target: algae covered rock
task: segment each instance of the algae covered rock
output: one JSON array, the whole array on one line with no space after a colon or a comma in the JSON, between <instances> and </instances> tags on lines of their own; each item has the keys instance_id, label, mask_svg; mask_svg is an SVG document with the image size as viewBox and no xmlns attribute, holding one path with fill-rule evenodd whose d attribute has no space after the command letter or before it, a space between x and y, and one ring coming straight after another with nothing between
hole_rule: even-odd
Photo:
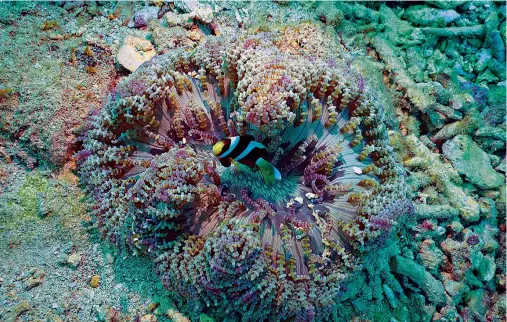
<instances>
[{"instance_id":1,"label":"algae covered rock","mask_svg":"<svg viewBox=\"0 0 507 322\"><path fill-rule=\"evenodd\" d=\"M495 275L496 269L496 265L494 261L494 259L487 255L483 257L483 258L479 265L478 270L478 276L481 281L490 281Z\"/></svg>"},{"instance_id":2,"label":"algae covered rock","mask_svg":"<svg viewBox=\"0 0 507 322\"><path fill-rule=\"evenodd\" d=\"M442 147L444 156L450 160L454 167L460 174L465 176L468 181L483 189L492 189L500 187L504 182L504 177L493 169L491 165L490 159L486 153L467 135L459 135L447 142Z\"/></svg>"},{"instance_id":3,"label":"algae covered rock","mask_svg":"<svg viewBox=\"0 0 507 322\"><path fill-rule=\"evenodd\" d=\"M123 46L119 50L117 57L118 62L124 67L128 70L132 72L136 70L141 64L151 59L156 53L153 44L147 40L140 38L131 36L127 36L124 41Z\"/></svg>"},{"instance_id":4,"label":"algae covered rock","mask_svg":"<svg viewBox=\"0 0 507 322\"><path fill-rule=\"evenodd\" d=\"M157 19L159 8L155 7L148 6L138 11L133 15L128 23L128 27L133 28L138 28L147 26L149 21Z\"/></svg>"},{"instance_id":5,"label":"algae covered rock","mask_svg":"<svg viewBox=\"0 0 507 322\"><path fill-rule=\"evenodd\" d=\"M462 0L452 0L454 1L443 0L437 1L432 0L428 1L424 1L430 5L443 9L454 9L466 3L468 1Z\"/></svg>"},{"instance_id":6,"label":"algae covered rock","mask_svg":"<svg viewBox=\"0 0 507 322\"><path fill-rule=\"evenodd\" d=\"M417 25L426 26L436 24L440 25L450 23L454 21L460 17L460 14L453 10L445 10L427 7L421 6L413 6L408 9L404 15L407 20Z\"/></svg>"},{"instance_id":7,"label":"algae covered rock","mask_svg":"<svg viewBox=\"0 0 507 322\"><path fill-rule=\"evenodd\" d=\"M446 297L443 285L440 281L436 279L428 272L424 268L424 267L409 259L396 255L391 263L391 267L393 271L409 278L420 287L425 294L429 301L438 304L442 304L446 302Z\"/></svg>"},{"instance_id":8,"label":"algae covered rock","mask_svg":"<svg viewBox=\"0 0 507 322\"><path fill-rule=\"evenodd\" d=\"M74 253L68 256L70 257L67 258L67 262L66 262L69 266L73 268L77 268L81 262L82 257L80 254Z\"/></svg>"}]
</instances>

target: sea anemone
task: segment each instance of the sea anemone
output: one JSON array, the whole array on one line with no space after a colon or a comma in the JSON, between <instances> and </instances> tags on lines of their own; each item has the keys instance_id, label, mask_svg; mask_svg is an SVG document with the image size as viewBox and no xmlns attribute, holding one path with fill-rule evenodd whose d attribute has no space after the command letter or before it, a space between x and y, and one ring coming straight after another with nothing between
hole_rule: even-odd
<instances>
[{"instance_id":1,"label":"sea anemone","mask_svg":"<svg viewBox=\"0 0 507 322\"><path fill-rule=\"evenodd\" d=\"M327 320L332 311L342 281L361 264L364 253L375 249L413 208L408 200L403 170L396 161L389 143L382 108L360 74L352 69L344 53L335 50L333 57L314 55L284 38L284 33L276 31L241 35L230 41L217 37L191 52L179 51L156 57L144 64L113 91L103 109L92 112L77 141L80 150L76 155L80 175L93 201L94 215L105 237L117 243L128 245L133 252L153 254L164 285L181 296L181 301L197 315L204 313L222 320L298 320L302 321ZM269 162L281 171L283 179L267 185L259 173L245 166L225 168L217 162L211 151L212 145L222 138L249 134L265 144L271 156Z\"/></svg>"}]
</instances>

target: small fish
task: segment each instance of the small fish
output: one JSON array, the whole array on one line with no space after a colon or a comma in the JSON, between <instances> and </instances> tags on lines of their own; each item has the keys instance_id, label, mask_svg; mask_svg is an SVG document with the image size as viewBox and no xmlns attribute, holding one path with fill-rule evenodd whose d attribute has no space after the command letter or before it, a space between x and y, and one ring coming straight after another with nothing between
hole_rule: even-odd
<instances>
[{"instance_id":1,"label":"small fish","mask_svg":"<svg viewBox=\"0 0 507 322\"><path fill-rule=\"evenodd\" d=\"M253 135L247 135L232 137L218 141L213 147L213 153L224 167L228 167L232 164L238 168L238 162L254 169L258 168L262 175L266 184L272 183L276 180L281 180L281 175L278 169L277 169L266 160L268 154L266 146L256 141Z\"/></svg>"}]
</instances>

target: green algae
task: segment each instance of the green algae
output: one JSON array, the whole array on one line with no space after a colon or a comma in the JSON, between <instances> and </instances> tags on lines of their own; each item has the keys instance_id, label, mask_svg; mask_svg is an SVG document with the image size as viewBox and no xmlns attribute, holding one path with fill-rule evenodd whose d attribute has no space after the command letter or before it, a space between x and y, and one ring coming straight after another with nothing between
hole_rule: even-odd
<instances>
[{"instance_id":1,"label":"green algae","mask_svg":"<svg viewBox=\"0 0 507 322\"><path fill-rule=\"evenodd\" d=\"M86 206L81 199L83 196L81 191L63 180L48 178L46 174L38 171L34 171L19 179L21 183L18 188L13 191L7 193L2 196L2 206L0 206L0 225L5 228L10 229L16 229L21 227L27 223L36 223L44 219L48 216L58 216L59 226L63 231L70 227L73 223L84 215Z\"/></svg>"},{"instance_id":2,"label":"green algae","mask_svg":"<svg viewBox=\"0 0 507 322\"><path fill-rule=\"evenodd\" d=\"M23 207L24 211L24 217L33 219L37 217L40 218L43 210L42 205L44 196L50 193L50 185L48 180L40 174L36 173L35 175L29 176L25 179L24 184L19 188L18 195L20 202L21 207Z\"/></svg>"}]
</instances>

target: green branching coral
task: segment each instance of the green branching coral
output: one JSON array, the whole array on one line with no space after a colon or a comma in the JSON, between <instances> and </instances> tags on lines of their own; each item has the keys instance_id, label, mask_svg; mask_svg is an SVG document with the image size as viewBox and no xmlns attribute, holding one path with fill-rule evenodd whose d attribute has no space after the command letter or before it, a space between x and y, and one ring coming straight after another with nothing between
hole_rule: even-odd
<instances>
[{"instance_id":1,"label":"green branching coral","mask_svg":"<svg viewBox=\"0 0 507 322\"><path fill-rule=\"evenodd\" d=\"M76 156L81 177L94 203L94 214L105 236L121 244L127 244L136 252L154 254L165 287L178 294L195 319L202 313L224 320L291 320L308 321L329 319L339 295L340 284L349 273L360 267L364 253L381 245L393 226L412 211L404 181L404 172L395 159L387 135L382 108L360 74L350 67L350 58L337 48L332 57L305 47L305 42L288 38L297 33L289 28L284 31L243 34L232 40L217 38L190 52L178 51L152 59L119 84L102 110L92 113L77 142L80 149ZM281 170L282 180L268 187L257 172L245 167L223 168L211 153L211 146L221 139L249 134L267 147L269 162Z\"/></svg>"}]
</instances>

